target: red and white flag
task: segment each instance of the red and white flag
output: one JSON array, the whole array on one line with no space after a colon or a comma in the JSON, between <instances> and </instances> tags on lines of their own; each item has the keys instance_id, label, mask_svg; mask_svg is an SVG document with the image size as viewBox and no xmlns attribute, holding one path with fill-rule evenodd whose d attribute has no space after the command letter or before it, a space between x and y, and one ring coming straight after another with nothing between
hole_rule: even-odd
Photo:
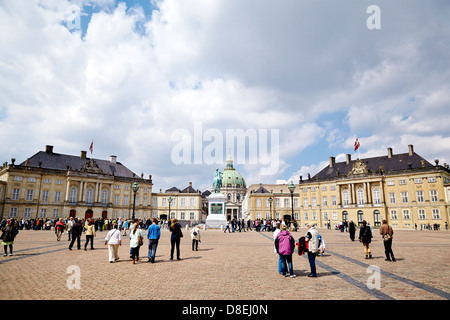
<instances>
[{"instance_id":1,"label":"red and white flag","mask_svg":"<svg viewBox=\"0 0 450 320\"><path fill-rule=\"evenodd\" d=\"M92 155L93 151L93 141L92 141L90 146L89 149Z\"/></svg>"},{"instance_id":2,"label":"red and white flag","mask_svg":"<svg viewBox=\"0 0 450 320\"><path fill-rule=\"evenodd\" d=\"M360 144L358 140L358 139L357 137L354 145L355 149L356 152L357 150L360 146Z\"/></svg>"}]
</instances>

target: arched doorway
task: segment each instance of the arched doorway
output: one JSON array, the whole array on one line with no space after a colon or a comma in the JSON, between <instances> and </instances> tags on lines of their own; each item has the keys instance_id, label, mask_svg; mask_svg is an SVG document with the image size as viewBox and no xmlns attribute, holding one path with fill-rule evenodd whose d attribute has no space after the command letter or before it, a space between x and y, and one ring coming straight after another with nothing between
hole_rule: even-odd
<instances>
[{"instance_id":1,"label":"arched doorway","mask_svg":"<svg viewBox=\"0 0 450 320\"><path fill-rule=\"evenodd\" d=\"M364 216L363 211L359 210L357 213L358 221L358 225L362 225L362 221L364 220Z\"/></svg>"},{"instance_id":2,"label":"arched doorway","mask_svg":"<svg viewBox=\"0 0 450 320\"><path fill-rule=\"evenodd\" d=\"M347 211L343 211L342 214L342 219L343 223L344 221L348 221L348 213Z\"/></svg>"},{"instance_id":3,"label":"arched doorway","mask_svg":"<svg viewBox=\"0 0 450 320\"><path fill-rule=\"evenodd\" d=\"M85 220L89 219L93 217L93 211L90 209L88 209L85 213Z\"/></svg>"},{"instance_id":4,"label":"arched doorway","mask_svg":"<svg viewBox=\"0 0 450 320\"><path fill-rule=\"evenodd\" d=\"M381 216L379 210L375 210L374 213L374 226L377 227L381 226Z\"/></svg>"},{"instance_id":5,"label":"arched doorway","mask_svg":"<svg viewBox=\"0 0 450 320\"><path fill-rule=\"evenodd\" d=\"M71 211L70 209L69 217L75 218L76 216L76 210L72 209Z\"/></svg>"},{"instance_id":6,"label":"arched doorway","mask_svg":"<svg viewBox=\"0 0 450 320\"><path fill-rule=\"evenodd\" d=\"M102 216L103 220L106 220L107 218L107 211L102 211Z\"/></svg>"},{"instance_id":7,"label":"arched doorway","mask_svg":"<svg viewBox=\"0 0 450 320\"><path fill-rule=\"evenodd\" d=\"M160 220L167 220L168 219L168 215L166 214L161 214L160 216Z\"/></svg>"}]
</instances>

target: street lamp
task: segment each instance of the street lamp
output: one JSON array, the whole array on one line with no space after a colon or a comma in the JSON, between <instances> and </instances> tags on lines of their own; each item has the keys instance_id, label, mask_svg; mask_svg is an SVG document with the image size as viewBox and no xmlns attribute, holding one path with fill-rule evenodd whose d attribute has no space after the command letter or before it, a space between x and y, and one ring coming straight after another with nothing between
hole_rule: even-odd
<instances>
[{"instance_id":1,"label":"street lamp","mask_svg":"<svg viewBox=\"0 0 450 320\"><path fill-rule=\"evenodd\" d=\"M291 196L291 206L292 210L291 215L291 221L293 225L294 219L294 213L293 198L293 194L295 190L295 186L292 181L291 182L288 188L290 192Z\"/></svg>"},{"instance_id":2,"label":"street lamp","mask_svg":"<svg viewBox=\"0 0 450 320\"><path fill-rule=\"evenodd\" d=\"M172 199L170 195L168 199L169 206L169 210L168 221L170 218L170 209L171 203L173 199Z\"/></svg>"},{"instance_id":3,"label":"street lamp","mask_svg":"<svg viewBox=\"0 0 450 320\"><path fill-rule=\"evenodd\" d=\"M269 197L270 211L270 215L271 219L273 219L272 214L272 204L273 200L272 196Z\"/></svg>"},{"instance_id":4,"label":"street lamp","mask_svg":"<svg viewBox=\"0 0 450 320\"><path fill-rule=\"evenodd\" d=\"M132 189L134 194L133 203L133 209L132 218L133 222L135 218L135 206L136 198L136 194L139 189L139 187L136 181L132 186Z\"/></svg>"}]
</instances>

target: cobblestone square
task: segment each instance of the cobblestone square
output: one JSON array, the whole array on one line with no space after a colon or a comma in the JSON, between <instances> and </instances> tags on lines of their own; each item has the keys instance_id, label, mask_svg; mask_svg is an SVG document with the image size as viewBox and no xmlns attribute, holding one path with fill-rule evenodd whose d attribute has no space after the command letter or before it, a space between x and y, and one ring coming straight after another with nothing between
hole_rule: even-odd
<instances>
[{"instance_id":1,"label":"cobblestone square","mask_svg":"<svg viewBox=\"0 0 450 320\"><path fill-rule=\"evenodd\" d=\"M326 244L325 255L316 258L318 278L307 278L310 270L307 257L294 254L293 263L296 278L283 278L277 271L278 257L274 251L272 232L243 232L227 233L211 229L202 231L199 251L192 251L189 231L183 228L184 236L181 242L181 260L170 260L170 232L163 229L154 264L147 262L148 242L146 238L140 252L140 261L133 265L129 253L129 238L124 236L119 252L120 261L113 263L108 263L108 251L104 243L106 231L98 232L94 241L94 250L84 250L85 234L81 238L82 250L68 250L67 234L62 235L62 241L57 241L54 231L21 231L15 240L13 256L0 257L0 300L170 300L324 300L450 300L450 231L421 231L395 230L393 248L397 262L385 261L383 242L375 229L372 245L373 259L365 259L362 243L352 242L348 233L324 229L318 229ZM292 233L296 240L307 232L304 227Z\"/></svg>"}]
</instances>

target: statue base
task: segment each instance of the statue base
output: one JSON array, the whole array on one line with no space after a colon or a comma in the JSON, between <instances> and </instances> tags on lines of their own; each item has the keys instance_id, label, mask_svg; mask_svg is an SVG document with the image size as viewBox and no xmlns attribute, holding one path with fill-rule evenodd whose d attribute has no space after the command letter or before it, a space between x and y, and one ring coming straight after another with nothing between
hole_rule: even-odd
<instances>
[{"instance_id":1,"label":"statue base","mask_svg":"<svg viewBox=\"0 0 450 320\"><path fill-rule=\"evenodd\" d=\"M225 195L218 193L212 193L208 198L208 216L205 223L207 228L219 228L223 225L225 227L227 222L225 214L226 210L225 209Z\"/></svg>"}]
</instances>

